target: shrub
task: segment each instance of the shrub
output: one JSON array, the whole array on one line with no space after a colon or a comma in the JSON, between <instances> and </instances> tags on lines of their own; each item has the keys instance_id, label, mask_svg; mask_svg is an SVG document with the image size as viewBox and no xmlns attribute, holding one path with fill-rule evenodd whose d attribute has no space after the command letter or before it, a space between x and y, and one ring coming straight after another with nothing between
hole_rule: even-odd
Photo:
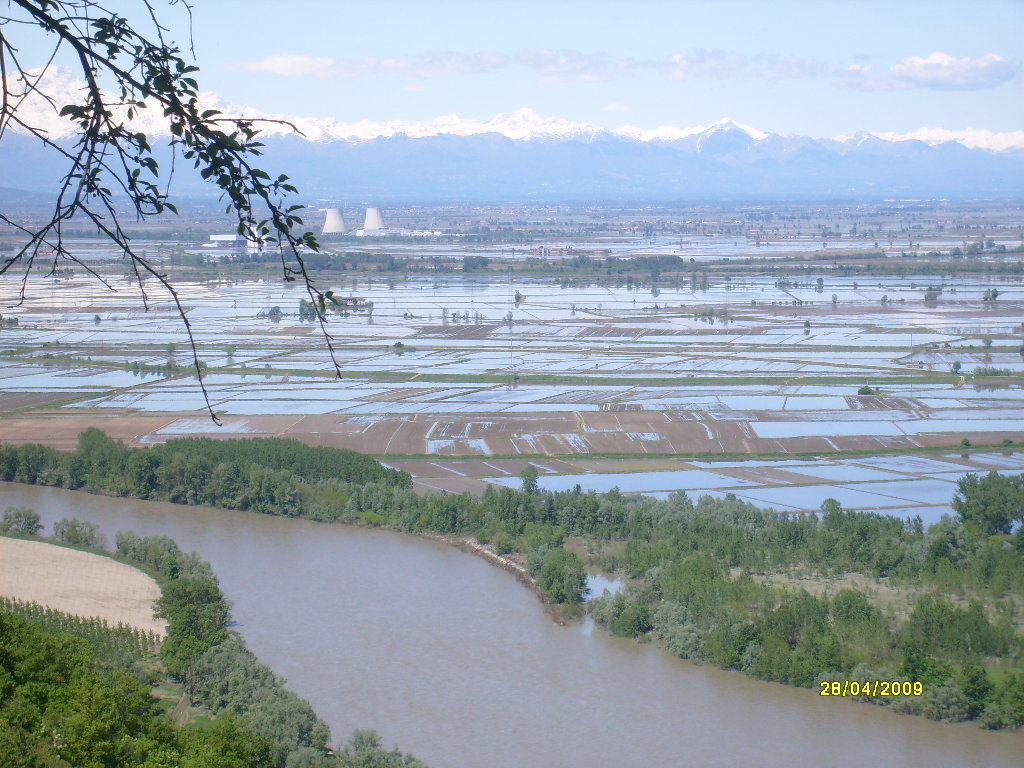
<instances>
[{"instance_id":1,"label":"shrub","mask_svg":"<svg viewBox=\"0 0 1024 768\"><path fill-rule=\"evenodd\" d=\"M76 519L63 518L54 525L54 539L74 546L100 548L103 544L103 538L97 525L93 523Z\"/></svg>"},{"instance_id":2,"label":"shrub","mask_svg":"<svg viewBox=\"0 0 1024 768\"><path fill-rule=\"evenodd\" d=\"M12 507L5 510L2 522L0 522L0 533L27 536L36 536L42 528L39 515L32 510L22 507Z\"/></svg>"}]
</instances>

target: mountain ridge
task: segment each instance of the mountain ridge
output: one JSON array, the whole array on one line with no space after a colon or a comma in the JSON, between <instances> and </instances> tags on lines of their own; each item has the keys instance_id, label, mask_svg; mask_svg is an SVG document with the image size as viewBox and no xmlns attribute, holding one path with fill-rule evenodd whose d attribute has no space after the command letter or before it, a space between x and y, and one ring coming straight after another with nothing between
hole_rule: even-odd
<instances>
[{"instance_id":1,"label":"mountain ridge","mask_svg":"<svg viewBox=\"0 0 1024 768\"><path fill-rule=\"evenodd\" d=\"M306 198L392 202L599 201L640 202L729 199L775 199L1002 198L1024 197L1024 152L1009 150L995 153L948 143L932 146L920 141L888 142L877 138L850 145L827 140L770 135L760 141L733 128L670 142L640 142L607 135L592 139L524 140L493 133L415 137L399 134L358 142L311 142L295 136L267 136L259 167L289 176ZM37 192L55 190L62 173L58 159L30 137L8 134L0 145L0 168L4 169L5 185ZM217 191L191 173L175 173L173 192L182 195L213 195ZM170 155L162 148L157 155L161 168L170 168Z\"/></svg>"},{"instance_id":2,"label":"mountain ridge","mask_svg":"<svg viewBox=\"0 0 1024 768\"><path fill-rule=\"evenodd\" d=\"M391 202L594 201L636 202L723 199L839 199L1024 197L1024 131L1004 134L923 129L910 135L858 133L848 137L818 138L765 132L726 117L708 126L608 129L555 117L544 117L526 108L479 120L450 115L423 122L402 121L343 123L332 119L294 118L220 104L215 94L203 94L203 106L259 119L288 121L303 132L297 136L286 122L265 123L262 168L287 174L308 198ZM55 190L63 174L57 156L31 137L8 132L0 144L0 163L5 185L35 192ZM52 140L74 142L73 126L48 103L26 100L22 117L48 128ZM173 191L183 195L217 194L194 175L177 173ZM164 129L161 116L141 109L142 116L131 125L155 138ZM59 79L52 85L62 100L73 98L74 86ZM171 167L168 148L155 149L162 169Z\"/></svg>"},{"instance_id":3,"label":"mountain ridge","mask_svg":"<svg viewBox=\"0 0 1024 768\"><path fill-rule=\"evenodd\" d=\"M216 109L225 115L236 115L263 121L262 130L268 136L290 134L296 128L305 140L321 143L340 140L354 142L373 140L398 135L421 138L443 135L469 136L492 132L519 140L568 140L591 141L615 138L658 143L686 142L701 134L709 136L722 132L739 132L756 141L764 141L774 136L789 139L813 137L767 132L726 117L708 125L641 127L630 125L608 128L558 117L544 117L528 107L500 113L488 119L465 118L452 113L427 120L361 120L346 122L334 117L309 117L273 113L243 105L228 104L215 92L203 92L199 97L201 109ZM43 128L53 140L68 138L78 130L72 121L59 115L60 106L80 100L84 85L66 68L55 66L44 72L36 83L37 91L18 101L19 116L28 124ZM933 146L952 142L971 148L1000 152L1011 149L1024 150L1024 131L995 132L986 129L968 128L956 130L939 127L922 127L910 132L858 132L848 136L818 137L813 140L855 144L868 136L892 142L919 140ZM158 109L140 109L131 124L137 130L153 136L169 136L166 121ZM41 93L47 94L52 101L42 98ZM116 114L127 108L114 108Z\"/></svg>"}]
</instances>

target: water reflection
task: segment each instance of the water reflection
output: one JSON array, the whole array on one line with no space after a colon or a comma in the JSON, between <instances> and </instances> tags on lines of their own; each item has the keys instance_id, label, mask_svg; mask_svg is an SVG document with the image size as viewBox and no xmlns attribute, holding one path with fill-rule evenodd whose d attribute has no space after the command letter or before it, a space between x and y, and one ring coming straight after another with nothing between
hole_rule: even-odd
<instances>
[{"instance_id":1,"label":"water reflection","mask_svg":"<svg viewBox=\"0 0 1024 768\"><path fill-rule=\"evenodd\" d=\"M606 591L611 594L615 594L619 592L624 588L624 584L622 580L617 578L611 579L604 575L599 573L592 573L587 575L587 589L583 597L589 600L603 595Z\"/></svg>"}]
</instances>

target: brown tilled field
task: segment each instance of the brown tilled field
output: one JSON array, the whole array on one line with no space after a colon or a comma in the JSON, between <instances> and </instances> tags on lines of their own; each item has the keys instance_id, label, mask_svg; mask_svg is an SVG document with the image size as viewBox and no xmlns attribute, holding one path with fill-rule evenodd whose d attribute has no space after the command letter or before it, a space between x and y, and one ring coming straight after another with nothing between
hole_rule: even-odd
<instances>
[{"instance_id":1,"label":"brown tilled field","mask_svg":"<svg viewBox=\"0 0 1024 768\"><path fill-rule=\"evenodd\" d=\"M772 412L738 412L728 419L697 411L637 411L546 412L540 413L382 414L371 417L342 414L227 416L223 420L228 429L218 428L204 412L158 415L100 415L89 410L76 415L28 414L0 420L0 442L13 444L39 442L61 450L74 450L79 432L94 426L131 445L151 445L187 435L219 438L276 436L296 439L307 444L346 448L379 456L444 456L535 455L578 457L590 454L642 455L739 453L780 454L949 446L965 435L974 443L1000 443L1008 434L1016 436L1017 422L1006 421L1006 432L981 431L880 436L864 435L757 437L750 423L778 420Z\"/></svg>"}]
</instances>

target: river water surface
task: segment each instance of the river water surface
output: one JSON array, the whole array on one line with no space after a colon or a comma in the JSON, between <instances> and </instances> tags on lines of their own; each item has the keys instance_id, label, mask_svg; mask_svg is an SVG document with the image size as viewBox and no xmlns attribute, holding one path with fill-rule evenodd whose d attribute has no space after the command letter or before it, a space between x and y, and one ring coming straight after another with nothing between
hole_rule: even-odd
<instances>
[{"instance_id":1,"label":"river water surface","mask_svg":"<svg viewBox=\"0 0 1024 768\"><path fill-rule=\"evenodd\" d=\"M879 707L817 696L815 692L754 681L744 676L678 660L654 646L611 637L587 622L561 627L554 624L533 595L509 574L452 547L403 534L206 508L102 497L56 489L0 483L0 507L28 506L39 512L49 532L54 521L68 515L99 523L111 546L116 531L167 535L212 562L248 646L329 722L335 743L342 743L355 728L375 728L389 747L396 743L436 768L595 768L865 766L949 768L1023 765L1024 739L1020 734L987 733L970 724L950 726L893 714Z\"/></svg>"}]
</instances>

